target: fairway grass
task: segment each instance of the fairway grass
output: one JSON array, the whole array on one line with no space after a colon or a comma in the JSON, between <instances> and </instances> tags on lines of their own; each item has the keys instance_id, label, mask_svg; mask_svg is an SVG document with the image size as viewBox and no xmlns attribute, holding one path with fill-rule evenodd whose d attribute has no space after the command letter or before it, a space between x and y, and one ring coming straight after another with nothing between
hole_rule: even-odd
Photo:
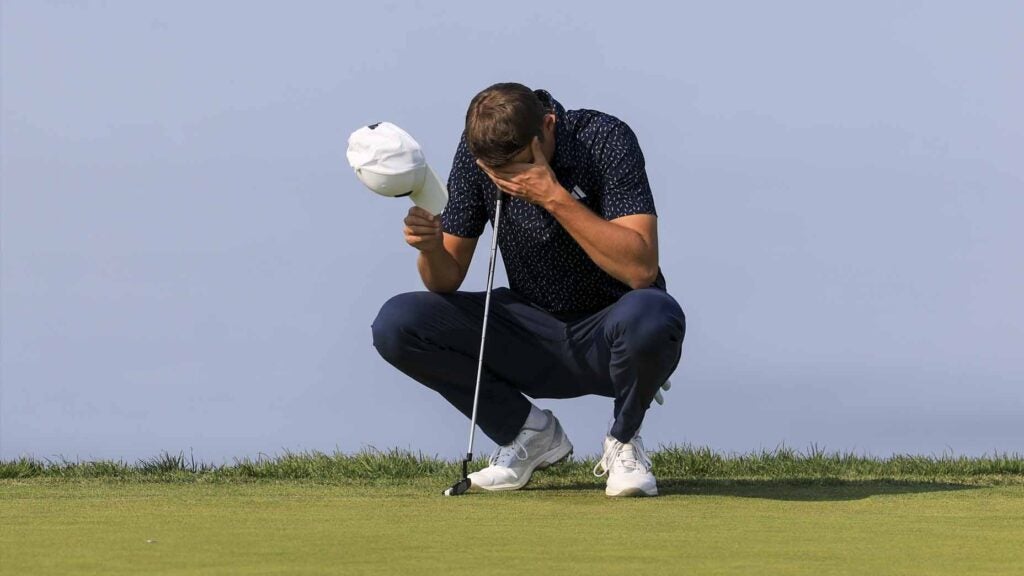
<instances>
[{"instance_id":1,"label":"fairway grass","mask_svg":"<svg viewBox=\"0 0 1024 576\"><path fill-rule=\"evenodd\" d=\"M368 474L245 477L169 468L146 475L136 465L104 476L36 468L34 474L25 473L25 462L0 465L0 574L476 574L929 574L1021 574L1024 570L1024 475L1014 471L1012 458L994 467L948 467L943 474L877 476L833 469L831 476L792 469L793 478L773 477L770 469L729 478L671 473L671 464L663 459L659 481L662 497L646 499L609 499L603 495L603 480L584 475L589 462L575 462L539 473L524 491L443 498L439 492L455 479L452 462L415 473L393 460L392 477Z\"/></svg>"}]
</instances>

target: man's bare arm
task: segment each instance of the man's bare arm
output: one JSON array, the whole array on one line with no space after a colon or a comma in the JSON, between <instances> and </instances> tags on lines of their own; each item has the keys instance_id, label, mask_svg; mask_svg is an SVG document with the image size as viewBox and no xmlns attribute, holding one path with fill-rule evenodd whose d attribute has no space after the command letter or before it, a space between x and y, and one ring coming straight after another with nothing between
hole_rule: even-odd
<instances>
[{"instance_id":1,"label":"man's bare arm","mask_svg":"<svg viewBox=\"0 0 1024 576\"><path fill-rule=\"evenodd\" d=\"M464 238L444 233L441 228L441 218L417 206L412 206L404 221L405 226L403 230L407 244L420 251L417 266L421 279L428 290L435 292L452 292L458 289L466 276L477 242L477 238Z\"/></svg>"},{"instance_id":2,"label":"man's bare arm","mask_svg":"<svg viewBox=\"0 0 1024 576\"><path fill-rule=\"evenodd\" d=\"M649 287L657 278L659 267L656 216L648 214L629 215L610 221L605 220L566 193L556 197L545 207L559 222L600 268L613 277L635 289Z\"/></svg>"},{"instance_id":3,"label":"man's bare arm","mask_svg":"<svg viewBox=\"0 0 1024 576\"><path fill-rule=\"evenodd\" d=\"M477 238L464 238L444 233L441 250L421 251L417 264L422 281L427 289L434 292L447 293L458 290L465 278L478 240Z\"/></svg>"}]
</instances>

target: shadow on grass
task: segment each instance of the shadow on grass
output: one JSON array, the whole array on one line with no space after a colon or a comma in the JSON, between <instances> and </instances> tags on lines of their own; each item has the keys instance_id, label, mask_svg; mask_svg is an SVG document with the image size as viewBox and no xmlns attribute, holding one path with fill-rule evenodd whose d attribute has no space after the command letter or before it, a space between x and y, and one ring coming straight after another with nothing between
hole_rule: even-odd
<instances>
[{"instance_id":1,"label":"shadow on grass","mask_svg":"<svg viewBox=\"0 0 1024 576\"><path fill-rule=\"evenodd\" d=\"M724 496L791 501L849 501L863 499L874 496L898 495L968 490L982 488L975 485L933 482L889 480L842 480L838 479L804 480L778 480L670 479L658 479L659 496ZM560 491L603 492L604 483L572 482L568 483L546 483L528 486L526 490L545 491L549 490Z\"/></svg>"}]
</instances>

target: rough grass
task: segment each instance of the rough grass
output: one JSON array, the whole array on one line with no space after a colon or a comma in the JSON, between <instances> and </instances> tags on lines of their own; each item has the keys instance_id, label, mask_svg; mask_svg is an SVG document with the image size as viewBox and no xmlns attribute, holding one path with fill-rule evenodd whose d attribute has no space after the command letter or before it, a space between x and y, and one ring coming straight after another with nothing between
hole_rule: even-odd
<instances>
[{"instance_id":1,"label":"rough grass","mask_svg":"<svg viewBox=\"0 0 1024 576\"><path fill-rule=\"evenodd\" d=\"M132 463L125 461L93 461L43 460L27 457L0 462L0 479L52 479L56 480L99 479L153 482L239 482L269 480L303 480L321 483L390 482L433 479L441 482L459 476L460 462L397 449L383 451L370 448L353 454L305 452L238 460L222 466L199 462L183 453L167 453ZM659 481L712 480L767 480L817 483L886 480L906 482L965 482L975 484L1024 484L1024 454L1006 454L978 457L943 455L899 455L883 458L848 453L826 452L815 447L802 452L787 447L744 454L725 454L705 447L683 446L665 446L651 454ZM558 484L593 480L591 473L595 459L571 459L542 473L546 481ZM485 459L479 458L470 469L486 466Z\"/></svg>"}]
</instances>

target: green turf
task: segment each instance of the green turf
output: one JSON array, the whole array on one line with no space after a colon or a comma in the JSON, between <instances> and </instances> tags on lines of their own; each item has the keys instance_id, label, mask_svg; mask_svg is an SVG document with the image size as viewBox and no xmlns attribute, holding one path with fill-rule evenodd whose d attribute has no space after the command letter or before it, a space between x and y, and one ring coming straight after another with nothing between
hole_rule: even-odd
<instances>
[{"instance_id":1,"label":"green turf","mask_svg":"<svg viewBox=\"0 0 1024 576\"><path fill-rule=\"evenodd\" d=\"M218 467L195 465L175 456L134 463L0 462L0 574L529 574L1022 574L1024 565L1024 469L1019 456L991 458L897 457L886 459L781 451L751 455L719 455L703 449L669 448L654 454L662 496L655 499L606 499L602 482L588 473L593 461L576 461L539 473L524 491L445 498L439 492L455 479L455 463L398 452L345 455L291 455Z\"/></svg>"}]
</instances>

